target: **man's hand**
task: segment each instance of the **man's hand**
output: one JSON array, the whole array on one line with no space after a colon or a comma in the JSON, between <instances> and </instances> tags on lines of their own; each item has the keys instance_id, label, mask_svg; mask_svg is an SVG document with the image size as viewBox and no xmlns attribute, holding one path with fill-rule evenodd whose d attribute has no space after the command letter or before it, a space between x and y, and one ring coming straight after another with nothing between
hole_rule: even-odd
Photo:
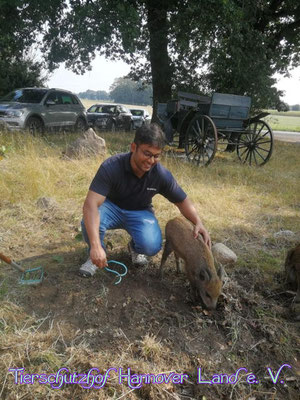
<instances>
[{"instance_id":1,"label":"man's hand","mask_svg":"<svg viewBox=\"0 0 300 400\"><path fill-rule=\"evenodd\" d=\"M207 244L210 249L211 249L211 240L210 236L208 232L204 227L202 224L203 223L199 223L194 226L194 232L193 230L194 236L196 239L200 233L201 234L205 243Z\"/></svg>"},{"instance_id":2,"label":"man's hand","mask_svg":"<svg viewBox=\"0 0 300 400\"><path fill-rule=\"evenodd\" d=\"M90 252L90 256L91 260L97 267L102 268L106 267L108 265L107 262L106 254L104 250L100 245L99 247L91 248Z\"/></svg>"}]
</instances>

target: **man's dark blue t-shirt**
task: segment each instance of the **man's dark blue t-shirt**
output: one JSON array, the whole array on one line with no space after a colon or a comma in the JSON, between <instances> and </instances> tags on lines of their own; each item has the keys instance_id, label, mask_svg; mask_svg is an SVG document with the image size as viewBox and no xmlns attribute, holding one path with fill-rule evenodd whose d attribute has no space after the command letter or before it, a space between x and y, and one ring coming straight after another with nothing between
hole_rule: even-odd
<instances>
[{"instance_id":1,"label":"man's dark blue t-shirt","mask_svg":"<svg viewBox=\"0 0 300 400\"><path fill-rule=\"evenodd\" d=\"M130 164L131 153L125 153L112 156L103 162L97 172L90 186L90 190L104 196L122 209L131 210L152 209L152 197L157 194L160 194L167 198L170 202L175 203L183 201L186 197L185 193L178 184L171 173L159 163L156 164L140 178L135 175Z\"/></svg>"}]
</instances>

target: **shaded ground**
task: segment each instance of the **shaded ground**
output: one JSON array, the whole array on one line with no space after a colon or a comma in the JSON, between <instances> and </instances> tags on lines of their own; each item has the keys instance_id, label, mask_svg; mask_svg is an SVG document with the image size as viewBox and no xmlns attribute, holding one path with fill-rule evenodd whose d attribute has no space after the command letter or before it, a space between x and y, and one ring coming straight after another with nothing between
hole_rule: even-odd
<instances>
[{"instance_id":1,"label":"shaded ground","mask_svg":"<svg viewBox=\"0 0 300 400\"><path fill-rule=\"evenodd\" d=\"M129 267L128 273L119 285L114 285L114 275L100 270L93 278L87 279L78 276L78 267L86 258L84 250L79 250L71 254L44 255L38 257L39 264L44 265L46 270L46 276L43 284L37 287L18 288L18 302L30 314L34 313L37 318L49 317L53 321L67 321L70 327L70 337L65 339L75 344L84 340L92 350L115 351L123 346L133 344L147 335L152 335L171 349L173 354L179 358L184 355L190 358L193 368L187 372L190 378L189 382L175 388L177 399L195 398L202 399L204 395L207 399L299 399L300 386L299 379L300 374L299 355L299 323L293 322L287 306L291 303L292 295L282 289L282 276L275 277L271 286L266 285L265 277L254 266L250 269L229 270L216 312L211 313L206 311L199 305L192 304L189 295L189 286L183 274L176 276L173 257L168 260L164 279L160 280L157 276L160 256L153 257L151 264L145 268L132 267L127 252L123 249L111 253L110 258L123 262ZM239 367L244 367L258 378L259 384L249 385L244 378L238 385L219 385L197 384L196 369L201 366L207 380L215 374L233 374ZM267 367L276 372L283 363L291 364L292 368L284 368L277 383L273 385ZM140 399L154 398L141 389ZM36 258L26 260L27 265L36 264ZM283 379L285 383L278 383Z\"/></svg>"}]
</instances>

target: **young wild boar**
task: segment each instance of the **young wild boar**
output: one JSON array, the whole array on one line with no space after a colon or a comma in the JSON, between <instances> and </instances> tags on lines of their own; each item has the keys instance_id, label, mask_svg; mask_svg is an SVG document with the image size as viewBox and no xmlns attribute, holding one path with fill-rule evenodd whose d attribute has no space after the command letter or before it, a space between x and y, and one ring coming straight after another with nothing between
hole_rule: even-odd
<instances>
[{"instance_id":1,"label":"young wild boar","mask_svg":"<svg viewBox=\"0 0 300 400\"><path fill-rule=\"evenodd\" d=\"M212 254L209 248L204 242L200 234L196 240L193 235L193 225L185 219L181 217L177 217L167 222L165 232L166 240L159 271L161 278L163 267L169 255L174 251L176 260L177 272L179 272L179 258L183 259L185 263L185 269L187 277L191 285L193 296L196 301L200 295L203 302L208 309L215 309L219 295L221 294L222 284L222 268L217 273L216 271Z\"/></svg>"},{"instance_id":2,"label":"young wild boar","mask_svg":"<svg viewBox=\"0 0 300 400\"><path fill-rule=\"evenodd\" d=\"M295 303L300 303L300 244L299 244L293 249L289 250L285 261L285 265L286 279L287 283L292 285L291 286L295 289L297 289L297 293L295 299Z\"/></svg>"}]
</instances>

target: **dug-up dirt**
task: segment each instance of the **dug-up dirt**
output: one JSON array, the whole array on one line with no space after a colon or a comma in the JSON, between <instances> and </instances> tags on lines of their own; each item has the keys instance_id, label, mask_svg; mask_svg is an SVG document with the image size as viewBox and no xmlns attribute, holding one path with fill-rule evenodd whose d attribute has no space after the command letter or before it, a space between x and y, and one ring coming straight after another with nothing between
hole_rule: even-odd
<instances>
[{"instance_id":1,"label":"dug-up dirt","mask_svg":"<svg viewBox=\"0 0 300 400\"><path fill-rule=\"evenodd\" d=\"M114 284L115 278L113 274L100 269L93 278L83 278L78 275L78 268L85 259L85 251L81 249L73 253L57 255L55 261L52 256L39 256L41 264L46 265L46 276L42 285L32 288L23 288L19 291L18 304L29 314L39 319L48 319L53 324L63 321L69 327L63 338L63 348L84 344L91 354L101 353L121 355L124 348L130 348L134 360L135 372L141 374L147 372L141 370L144 364L135 364L140 360L146 360L153 370L160 369L159 360L164 360L161 367L188 375L188 379L181 384L164 387L158 384L146 385L131 391L125 398L132 399L253 399L299 399L300 388L299 339L299 323L292 321L288 306L293 296L282 288L283 277L279 275L274 277L272 284L266 284L264 277L255 267L247 269L229 269L216 310L208 313L202 306L191 302L188 282L183 274L175 275L175 259L171 255L165 267L165 275L162 281L157 276L161 254L153 257L149 266L141 268L133 267L125 248L110 252L109 258L124 262L128 267L128 273L118 285ZM144 347L138 347L145 337L153 337L160 347L159 353L152 360ZM231 384L212 384L213 375L216 383L221 374L237 374L237 381ZM133 368L133 363L120 355L118 367ZM96 399L95 394L85 395L73 392L73 398ZM255 375L254 381L248 381L249 374ZM83 366L87 369L93 365L86 362ZM45 323L40 329L49 329ZM199 377L199 367L203 375Z\"/></svg>"}]
</instances>

